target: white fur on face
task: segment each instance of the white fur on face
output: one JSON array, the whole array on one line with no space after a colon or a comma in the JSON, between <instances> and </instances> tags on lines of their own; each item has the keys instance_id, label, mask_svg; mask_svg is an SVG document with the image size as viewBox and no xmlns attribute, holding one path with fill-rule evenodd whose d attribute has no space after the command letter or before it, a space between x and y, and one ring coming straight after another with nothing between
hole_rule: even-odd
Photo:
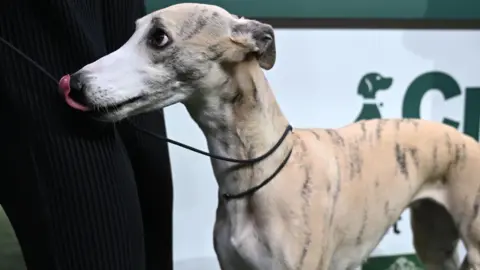
<instances>
[{"instance_id":1,"label":"white fur on face","mask_svg":"<svg viewBox=\"0 0 480 270\"><path fill-rule=\"evenodd\" d=\"M142 38L142 33L145 32L146 25L137 24L137 29L130 39L119 49L82 68L79 72L83 73L85 77L83 78L87 84L87 88L85 94L87 98L92 105L102 107L120 103L143 94L146 89L145 82L146 68L148 68L148 57L138 44Z\"/></svg>"},{"instance_id":2,"label":"white fur on face","mask_svg":"<svg viewBox=\"0 0 480 270\"><path fill-rule=\"evenodd\" d=\"M146 45L145 38L150 28L151 16L147 15L137 21L137 29L130 39L119 49L82 68L79 72L83 74L82 78L86 84L85 93L86 98L93 107L100 108L112 107L127 101L140 97L140 99L120 107L111 112L112 115L105 115L110 119L121 119L128 115L139 113L145 110L151 110L155 108L161 108L177 102L185 98L185 91L166 91L174 87L180 87L180 83L171 80L175 77L175 72L171 69L166 68L164 64L160 63L153 63L151 55L152 53ZM136 110L140 111L133 113Z\"/></svg>"},{"instance_id":3,"label":"white fur on face","mask_svg":"<svg viewBox=\"0 0 480 270\"><path fill-rule=\"evenodd\" d=\"M85 94L91 104L101 107L121 103L134 97L142 95L146 88L144 82L145 71L141 71L148 65L145 58L141 57L141 52L131 45L127 43L116 51L84 67L80 72L86 72L85 81L89 83Z\"/></svg>"}]
</instances>

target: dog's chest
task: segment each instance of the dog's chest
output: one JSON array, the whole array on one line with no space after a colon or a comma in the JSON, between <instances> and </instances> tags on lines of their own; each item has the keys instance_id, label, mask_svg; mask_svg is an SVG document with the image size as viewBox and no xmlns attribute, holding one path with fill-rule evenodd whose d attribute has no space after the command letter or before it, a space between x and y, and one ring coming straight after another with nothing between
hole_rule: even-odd
<instances>
[{"instance_id":1,"label":"dog's chest","mask_svg":"<svg viewBox=\"0 0 480 270\"><path fill-rule=\"evenodd\" d=\"M235 225L231 226L232 223L217 217L214 236L215 248L218 258L222 266L222 270L281 270L286 268L273 258L272 251L268 248L266 243L262 239L264 238L257 231L253 223L249 221L235 223Z\"/></svg>"}]
</instances>

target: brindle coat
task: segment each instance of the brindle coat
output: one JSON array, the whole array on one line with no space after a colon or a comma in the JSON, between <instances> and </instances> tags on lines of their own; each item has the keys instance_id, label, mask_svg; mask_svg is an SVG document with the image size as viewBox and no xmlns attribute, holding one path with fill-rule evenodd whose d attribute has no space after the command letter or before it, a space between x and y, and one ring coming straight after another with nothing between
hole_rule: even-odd
<instances>
[{"instance_id":1,"label":"brindle coat","mask_svg":"<svg viewBox=\"0 0 480 270\"><path fill-rule=\"evenodd\" d=\"M404 209L411 206L415 249L428 270L457 269L458 263L455 247L461 238L469 252L463 270L469 267L480 268L480 146L475 140L446 125L423 120L390 119L363 121L337 129L295 129L273 155L255 165L240 168L233 163L213 159L212 163L220 194L240 192L257 185L276 169L292 148L293 152L287 164L272 182L250 197L228 201L219 196L214 232L215 249L222 270L342 270L356 268L366 259ZM235 16L216 6L199 4L178 4L152 13L138 20L136 31L128 42L118 50L83 68L72 76L76 81L77 90L82 91L86 104L91 108L111 108L101 117L111 121L181 102L204 133L211 153L241 159L252 158L264 153L277 142L288 123L277 103L261 68L271 69L275 61L274 31L269 25Z\"/></svg>"}]
</instances>

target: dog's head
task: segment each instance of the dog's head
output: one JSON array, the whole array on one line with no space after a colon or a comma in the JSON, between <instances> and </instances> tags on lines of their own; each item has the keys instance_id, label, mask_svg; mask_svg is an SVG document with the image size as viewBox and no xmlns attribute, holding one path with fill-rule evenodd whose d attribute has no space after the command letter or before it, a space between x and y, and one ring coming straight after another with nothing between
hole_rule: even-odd
<instances>
[{"instance_id":1,"label":"dog's head","mask_svg":"<svg viewBox=\"0 0 480 270\"><path fill-rule=\"evenodd\" d=\"M143 17L136 21L136 30L129 40L119 49L82 68L70 77L64 77L60 84L68 103L77 109L103 111L102 118L111 121L119 120L132 115L162 108L180 102L184 102L196 95L211 94L212 91L219 91L229 80L228 68L245 61L257 61L260 67L267 69L272 68L275 62L275 50L274 33L271 26L257 21L238 17L217 6L212 5L184 3L171 6L157 11Z\"/></svg>"},{"instance_id":2,"label":"dog's head","mask_svg":"<svg viewBox=\"0 0 480 270\"><path fill-rule=\"evenodd\" d=\"M363 97L368 99L372 99L376 97L377 92L383 90L387 90L392 85L393 79L388 77L385 77L378 73L373 72L367 74L362 77L360 81L358 86L357 93Z\"/></svg>"}]
</instances>

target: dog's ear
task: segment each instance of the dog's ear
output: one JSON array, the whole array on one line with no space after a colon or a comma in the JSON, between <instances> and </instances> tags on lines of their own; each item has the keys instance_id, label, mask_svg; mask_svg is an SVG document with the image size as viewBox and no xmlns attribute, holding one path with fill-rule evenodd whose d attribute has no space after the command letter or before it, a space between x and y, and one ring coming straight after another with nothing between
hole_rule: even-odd
<instances>
[{"instance_id":1,"label":"dog's ear","mask_svg":"<svg viewBox=\"0 0 480 270\"><path fill-rule=\"evenodd\" d=\"M230 39L245 55L243 55L243 60L249 54L255 55L261 67L267 70L271 69L274 65L276 58L275 40L273 27L271 25L252 20L242 18L237 20L236 20L232 27Z\"/></svg>"}]
</instances>

